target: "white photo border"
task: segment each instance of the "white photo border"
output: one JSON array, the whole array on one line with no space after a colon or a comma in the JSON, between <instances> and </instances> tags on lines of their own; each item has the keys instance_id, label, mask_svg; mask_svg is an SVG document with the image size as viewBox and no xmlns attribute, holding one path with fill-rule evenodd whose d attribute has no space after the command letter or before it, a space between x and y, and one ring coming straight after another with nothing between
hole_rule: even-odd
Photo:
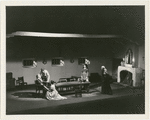
<instances>
[{"instance_id":1,"label":"white photo border","mask_svg":"<svg viewBox=\"0 0 150 120\"><path fill-rule=\"evenodd\" d=\"M1 15L0 13L1 19L0 18L1 24L1 32L0 38L1 36L0 43L0 63L1 61L0 66L1 73L0 71L1 89L1 100L0 98L1 106L1 110L0 108L1 115L1 119L10 119L8 120L15 119L23 119L21 120L28 119L38 119L36 120L43 119L54 119L52 120L59 119L63 120L82 119L91 120L91 119L95 120L95 119L99 120L100 119L149 119L149 108L150 110L149 104L150 100L149 102L149 68L150 64L149 63L149 32L149 20L150 22L149 13L150 9L149 2L150 4L149 0L131 0L133 1L119 0L118 1L112 0L113 1L107 0L104 1L100 0L95 1L93 0L81 0L79 1L75 0L67 1L69 0L44 1L32 1L34 0L28 1L12 1L7 0L5 1L0 1L1 5L0 3L1 9L0 8ZM146 80L147 80L145 84L145 114L143 115L136 115L138 114L130 115L116 115L118 114L112 115L100 115L102 114L96 115L6 115L6 84L5 80L6 76L6 6L38 6L51 6L58 5L56 6L69 5L79 5L83 6L87 5L91 5L95 6L100 5L126 5L144 5L145 7L145 54L146 58L145 60Z\"/></svg>"}]
</instances>

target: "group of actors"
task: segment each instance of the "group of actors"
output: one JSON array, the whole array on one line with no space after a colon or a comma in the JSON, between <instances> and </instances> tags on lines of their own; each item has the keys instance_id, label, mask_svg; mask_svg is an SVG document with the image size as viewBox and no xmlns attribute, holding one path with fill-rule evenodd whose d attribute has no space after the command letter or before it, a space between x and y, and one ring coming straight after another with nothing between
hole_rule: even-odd
<instances>
[{"instance_id":1,"label":"group of actors","mask_svg":"<svg viewBox=\"0 0 150 120\"><path fill-rule=\"evenodd\" d=\"M42 68L40 72L36 77L37 81L43 86L43 97L44 97L48 100L55 100L68 99L65 97L61 96L58 92L55 87L55 83L52 79L50 82L50 75L48 71Z\"/></svg>"},{"instance_id":2,"label":"group of actors","mask_svg":"<svg viewBox=\"0 0 150 120\"><path fill-rule=\"evenodd\" d=\"M46 99L51 100L58 100L67 99L67 98L60 95L56 89L55 84L57 83L52 80L50 82L50 75L48 71L46 69L42 68L40 72L36 77L36 81L38 81L43 87L43 95ZM112 91L110 85L110 81L111 77L107 72L107 70L104 65L103 67L102 65L101 69L102 75L101 73L102 79L102 86L101 93L103 94L107 94L112 95ZM89 72L88 65L86 64L84 64L83 67L81 74L80 80L79 78L78 81L80 82L88 82L89 80Z\"/></svg>"}]
</instances>

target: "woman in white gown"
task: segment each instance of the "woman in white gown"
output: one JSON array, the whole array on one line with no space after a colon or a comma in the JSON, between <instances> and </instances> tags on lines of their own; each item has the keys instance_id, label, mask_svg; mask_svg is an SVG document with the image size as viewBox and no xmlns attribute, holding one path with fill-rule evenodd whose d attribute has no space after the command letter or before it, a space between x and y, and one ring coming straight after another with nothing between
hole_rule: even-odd
<instances>
[{"instance_id":1,"label":"woman in white gown","mask_svg":"<svg viewBox=\"0 0 150 120\"><path fill-rule=\"evenodd\" d=\"M58 92L55 87L55 82L53 81L51 81L50 91L47 91L46 94L46 98L49 100L57 100L68 99L65 97L61 96Z\"/></svg>"},{"instance_id":2,"label":"woman in white gown","mask_svg":"<svg viewBox=\"0 0 150 120\"><path fill-rule=\"evenodd\" d=\"M85 64L83 65L83 69L81 73L81 81L84 82L88 82L89 80L89 75L88 77L89 73L88 66L89 65Z\"/></svg>"}]
</instances>

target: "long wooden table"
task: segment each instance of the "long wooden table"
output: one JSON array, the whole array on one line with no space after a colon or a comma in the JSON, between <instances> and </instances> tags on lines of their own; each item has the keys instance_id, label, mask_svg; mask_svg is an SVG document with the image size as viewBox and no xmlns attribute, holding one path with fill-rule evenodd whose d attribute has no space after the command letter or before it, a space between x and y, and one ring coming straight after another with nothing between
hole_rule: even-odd
<instances>
[{"instance_id":1,"label":"long wooden table","mask_svg":"<svg viewBox=\"0 0 150 120\"><path fill-rule=\"evenodd\" d=\"M71 91L73 91L78 87L82 88L80 89L87 91L85 92L89 92L89 88L90 82L85 82L74 81L70 82L64 82L56 83L56 89L60 92Z\"/></svg>"}]
</instances>

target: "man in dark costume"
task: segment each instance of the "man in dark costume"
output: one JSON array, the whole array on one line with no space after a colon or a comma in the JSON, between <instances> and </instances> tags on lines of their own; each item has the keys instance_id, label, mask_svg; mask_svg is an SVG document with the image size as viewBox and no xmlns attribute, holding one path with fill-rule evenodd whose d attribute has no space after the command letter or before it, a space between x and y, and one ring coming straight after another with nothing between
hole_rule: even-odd
<instances>
[{"instance_id":1,"label":"man in dark costume","mask_svg":"<svg viewBox=\"0 0 150 120\"><path fill-rule=\"evenodd\" d=\"M101 93L103 94L107 94L112 95L112 90L110 86L110 80L112 79L110 75L107 73L107 68L106 70L105 66L103 66L101 67L102 75L102 89Z\"/></svg>"}]
</instances>

